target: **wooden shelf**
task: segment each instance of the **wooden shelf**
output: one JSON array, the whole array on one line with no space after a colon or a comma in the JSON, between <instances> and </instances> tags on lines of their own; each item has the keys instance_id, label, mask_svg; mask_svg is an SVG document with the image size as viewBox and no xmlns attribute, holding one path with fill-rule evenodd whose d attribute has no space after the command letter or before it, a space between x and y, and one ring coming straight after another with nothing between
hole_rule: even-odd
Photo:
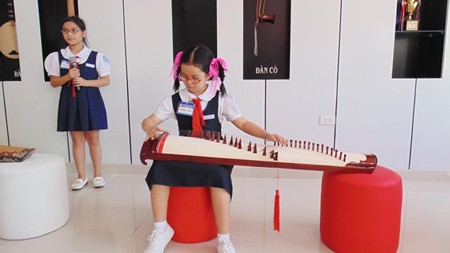
<instances>
[{"instance_id":1,"label":"wooden shelf","mask_svg":"<svg viewBox=\"0 0 450 253\"><path fill-rule=\"evenodd\" d=\"M403 30L400 25L400 21L401 5L402 0L398 0L397 9L397 19L395 29L394 57L392 78L441 78L445 36L445 28L447 4L447 0L432 0L422 1L420 6L419 29L414 31L408 30Z\"/></svg>"}]
</instances>

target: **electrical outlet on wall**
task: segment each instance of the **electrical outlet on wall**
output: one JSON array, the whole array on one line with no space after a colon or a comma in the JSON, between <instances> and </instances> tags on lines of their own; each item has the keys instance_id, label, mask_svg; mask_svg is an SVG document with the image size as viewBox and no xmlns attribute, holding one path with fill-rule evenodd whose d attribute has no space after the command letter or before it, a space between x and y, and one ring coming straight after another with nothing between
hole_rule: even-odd
<instances>
[{"instance_id":1,"label":"electrical outlet on wall","mask_svg":"<svg viewBox=\"0 0 450 253\"><path fill-rule=\"evenodd\" d=\"M335 116L333 115L323 115L319 117L319 124L322 125L335 125Z\"/></svg>"}]
</instances>

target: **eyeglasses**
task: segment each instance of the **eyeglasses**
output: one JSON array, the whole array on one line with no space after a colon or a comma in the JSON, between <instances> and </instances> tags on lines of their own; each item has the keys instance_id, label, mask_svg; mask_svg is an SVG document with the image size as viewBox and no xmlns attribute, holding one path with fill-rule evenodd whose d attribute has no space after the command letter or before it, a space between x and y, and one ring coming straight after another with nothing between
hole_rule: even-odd
<instances>
[{"instance_id":1,"label":"eyeglasses","mask_svg":"<svg viewBox=\"0 0 450 253\"><path fill-rule=\"evenodd\" d=\"M61 30L61 33L65 34L72 33L70 34L75 34L79 32L80 31L82 30L79 29L74 28L70 29L65 29Z\"/></svg>"},{"instance_id":2,"label":"eyeglasses","mask_svg":"<svg viewBox=\"0 0 450 253\"><path fill-rule=\"evenodd\" d=\"M188 77L181 74L179 76L178 74L178 79L184 82L189 82L189 81L193 84L197 84L203 80L202 78L194 77Z\"/></svg>"}]
</instances>

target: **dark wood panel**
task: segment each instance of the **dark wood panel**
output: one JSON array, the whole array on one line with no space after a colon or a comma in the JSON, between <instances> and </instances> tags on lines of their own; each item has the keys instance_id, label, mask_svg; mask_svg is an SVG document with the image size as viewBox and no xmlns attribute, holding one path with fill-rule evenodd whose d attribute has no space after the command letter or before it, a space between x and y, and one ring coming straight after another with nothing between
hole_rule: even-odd
<instances>
[{"instance_id":1,"label":"dark wood panel","mask_svg":"<svg viewBox=\"0 0 450 253\"><path fill-rule=\"evenodd\" d=\"M211 49L213 53L217 56L217 5L216 0L172 0L172 15L173 37L173 56L187 47L194 44L201 44L205 45Z\"/></svg>"},{"instance_id":2,"label":"dark wood panel","mask_svg":"<svg viewBox=\"0 0 450 253\"><path fill-rule=\"evenodd\" d=\"M42 53L44 59L51 53L67 46L67 45L60 31L62 22L68 15L68 6L67 1L55 0L38 0L39 16L40 21ZM75 15L79 16L78 11L78 0L73 0L75 8ZM49 77L45 74L44 75L45 81L49 81ZM46 73L45 69L44 73Z\"/></svg>"}]
</instances>

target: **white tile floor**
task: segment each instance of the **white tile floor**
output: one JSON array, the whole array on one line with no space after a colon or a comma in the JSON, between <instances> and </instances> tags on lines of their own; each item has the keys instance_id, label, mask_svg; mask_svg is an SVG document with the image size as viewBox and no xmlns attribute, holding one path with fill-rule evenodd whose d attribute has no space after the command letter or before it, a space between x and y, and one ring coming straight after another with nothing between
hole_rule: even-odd
<instances>
[{"instance_id":1,"label":"white tile floor","mask_svg":"<svg viewBox=\"0 0 450 253\"><path fill-rule=\"evenodd\" d=\"M81 191L73 192L68 189L71 208L70 220L63 227L51 233L32 239L13 241L0 240L0 253L85 253L142 252L148 243L146 239L152 228L152 220L148 190L144 180L148 167L140 166L104 166L104 175L107 180L106 188L93 189L91 184ZM276 182L273 178L276 174L275 169L236 167L233 173L234 193L232 204L232 230L231 237L238 253L262 253L319 252L324 253L333 252L321 242L319 229L321 172L281 170L279 184L281 195L281 233L272 230L273 199ZM398 173L403 177L403 205L400 243L398 252L407 253L450 253L450 172L418 172L402 171ZM196 244L185 244L170 242L165 253L214 253L216 244L213 240L208 242ZM68 184L74 179L76 174L73 165L68 165Z\"/></svg>"}]
</instances>

